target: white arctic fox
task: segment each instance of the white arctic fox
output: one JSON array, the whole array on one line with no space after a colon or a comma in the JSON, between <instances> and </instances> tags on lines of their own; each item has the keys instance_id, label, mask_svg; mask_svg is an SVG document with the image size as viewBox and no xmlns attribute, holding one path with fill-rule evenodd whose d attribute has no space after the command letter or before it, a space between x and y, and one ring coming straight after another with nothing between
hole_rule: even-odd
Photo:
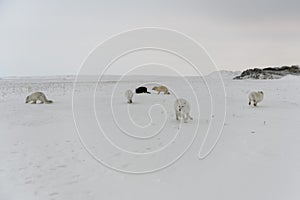
<instances>
[{"instance_id":1,"label":"white arctic fox","mask_svg":"<svg viewBox=\"0 0 300 200\"><path fill-rule=\"evenodd\" d=\"M48 100L46 97L44 93L40 92L37 92L33 93L30 95L26 97L26 101L25 103L33 102L31 103L36 104L37 101L40 101L40 103L44 103L49 104L54 102L52 100Z\"/></svg>"},{"instance_id":2,"label":"white arctic fox","mask_svg":"<svg viewBox=\"0 0 300 200\"><path fill-rule=\"evenodd\" d=\"M131 104L132 102L133 94L132 90L127 90L125 93L125 97L127 98L128 102L127 103Z\"/></svg>"},{"instance_id":3,"label":"white arctic fox","mask_svg":"<svg viewBox=\"0 0 300 200\"><path fill-rule=\"evenodd\" d=\"M194 119L190 116L189 112L190 114L190 105L188 101L184 99L180 98L181 99L177 99L174 104L175 111L176 115L176 120L179 120L179 118L183 118L185 123L187 123L188 118L189 119L191 120Z\"/></svg>"},{"instance_id":4,"label":"white arctic fox","mask_svg":"<svg viewBox=\"0 0 300 200\"><path fill-rule=\"evenodd\" d=\"M250 106L253 101L253 105L256 106L257 106L257 103L261 102L263 100L264 96L264 95L263 91L260 91L256 92L254 91L250 93L248 97L249 97L249 104Z\"/></svg>"},{"instance_id":5,"label":"white arctic fox","mask_svg":"<svg viewBox=\"0 0 300 200\"><path fill-rule=\"evenodd\" d=\"M161 93L159 92L164 92L164 94L170 94L170 92L169 92L167 87L163 86L156 86L151 89L154 90L158 92L159 95Z\"/></svg>"}]
</instances>

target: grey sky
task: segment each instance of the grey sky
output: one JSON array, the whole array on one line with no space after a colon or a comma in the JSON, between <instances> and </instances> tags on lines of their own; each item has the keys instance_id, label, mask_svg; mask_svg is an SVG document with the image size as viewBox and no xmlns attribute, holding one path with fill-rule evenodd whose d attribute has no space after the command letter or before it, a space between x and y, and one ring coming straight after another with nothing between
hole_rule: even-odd
<instances>
[{"instance_id":1,"label":"grey sky","mask_svg":"<svg viewBox=\"0 0 300 200\"><path fill-rule=\"evenodd\" d=\"M0 0L0 76L21 75L42 75L75 74L90 51L98 44L113 35L126 30L139 27L163 27L177 30L191 36L204 46L220 69L241 70L250 67L255 67L300 64L300 15L299 11L300 1L293 0L281 1L277 0L227 1L180 1L172 0L164 1L160 0L142 1L138 0L132 1L64 1L55 0L49 1L26 1Z\"/></svg>"}]
</instances>

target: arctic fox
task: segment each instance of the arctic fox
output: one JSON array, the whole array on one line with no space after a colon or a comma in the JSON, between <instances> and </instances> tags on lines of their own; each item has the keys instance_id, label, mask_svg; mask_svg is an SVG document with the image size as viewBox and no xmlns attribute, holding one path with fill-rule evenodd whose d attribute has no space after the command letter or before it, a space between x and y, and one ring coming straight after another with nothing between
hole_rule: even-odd
<instances>
[{"instance_id":1,"label":"arctic fox","mask_svg":"<svg viewBox=\"0 0 300 200\"><path fill-rule=\"evenodd\" d=\"M163 86L156 86L151 89L159 92L157 93L160 94L160 92L164 92L164 94L170 94L170 92L169 92L167 87Z\"/></svg>"},{"instance_id":2,"label":"arctic fox","mask_svg":"<svg viewBox=\"0 0 300 200\"><path fill-rule=\"evenodd\" d=\"M177 99L174 104L175 111L176 115L176 120L179 120L179 118L183 118L186 124L188 119L192 120L194 119L190 116L189 112L190 114L190 105L188 101L184 99L180 98L181 99Z\"/></svg>"},{"instance_id":3,"label":"arctic fox","mask_svg":"<svg viewBox=\"0 0 300 200\"><path fill-rule=\"evenodd\" d=\"M40 103L44 103L49 104L54 102L52 100L48 100L46 97L44 93L40 92L37 92L33 93L30 95L26 97L26 101L25 103L33 102L31 103L36 104L37 101L40 101Z\"/></svg>"},{"instance_id":4,"label":"arctic fox","mask_svg":"<svg viewBox=\"0 0 300 200\"><path fill-rule=\"evenodd\" d=\"M261 102L263 100L264 96L264 95L263 91L260 91L256 92L254 91L250 93L248 97L249 97L249 104L250 106L253 101L253 105L256 106L257 106L257 103Z\"/></svg>"},{"instance_id":5,"label":"arctic fox","mask_svg":"<svg viewBox=\"0 0 300 200\"><path fill-rule=\"evenodd\" d=\"M131 104L132 103L133 93L131 90L127 90L125 93L125 97L127 98L128 102L127 103Z\"/></svg>"}]
</instances>

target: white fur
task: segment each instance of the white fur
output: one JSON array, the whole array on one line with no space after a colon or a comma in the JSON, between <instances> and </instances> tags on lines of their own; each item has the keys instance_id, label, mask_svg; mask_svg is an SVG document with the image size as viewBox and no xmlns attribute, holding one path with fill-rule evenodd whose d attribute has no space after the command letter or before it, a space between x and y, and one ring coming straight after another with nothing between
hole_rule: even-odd
<instances>
[{"instance_id":1,"label":"white fur","mask_svg":"<svg viewBox=\"0 0 300 200\"><path fill-rule=\"evenodd\" d=\"M264 97L264 93L261 91L259 91L257 92L254 91L250 93L248 97L249 99L249 104L250 106L253 101L253 105L256 106L257 106L258 103L262 101Z\"/></svg>"},{"instance_id":2,"label":"white fur","mask_svg":"<svg viewBox=\"0 0 300 200\"><path fill-rule=\"evenodd\" d=\"M159 95L161 91L162 92L165 94L170 94L170 92L169 92L167 87L163 86L156 86L151 89L154 90L158 92Z\"/></svg>"},{"instance_id":3,"label":"white fur","mask_svg":"<svg viewBox=\"0 0 300 200\"><path fill-rule=\"evenodd\" d=\"M41 103L49 104L54 102L52 100L48 100L45 95L44 93L40 92L36 92L34 93L33 93L30 95L26 97L26 102L24 103L29 103L36 104L38 100Z\"/></svg>"},{"instance_id":4,"label":"white fur","mask_svg":"<svg viewBox=\"0 0 300 200\"><path fill-rule=\"evenodd\" d=\"M125 96L127 99L128 100L127 103L131 104L132 102L133 94L132 90L128 90L125 92Z\"/></svg>"},{"instance_id":5,"label":"white fur","mask_svg":"<svg viewBox=\"0 0 300 200\"><path fill-rule=\"evenodd\" d=\"M188 101L184 99L180 98L182 99L177 99L174 104L175 112L176 116L176 120L180 120L178 119L183 118L186 124L188 119L192 120L193 119L190 115L190 105Z\"/></svg>"}]
</instances>

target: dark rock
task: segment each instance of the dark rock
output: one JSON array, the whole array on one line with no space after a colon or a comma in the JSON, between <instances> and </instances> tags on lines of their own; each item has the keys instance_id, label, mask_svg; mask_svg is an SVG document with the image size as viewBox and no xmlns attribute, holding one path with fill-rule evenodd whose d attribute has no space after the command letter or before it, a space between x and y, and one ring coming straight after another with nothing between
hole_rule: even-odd
<instances>
[{"instance_id":1,"label":"dark rock","mask_svg":"<svg viewBox=\"0 0 300 200\"><path fill-rule=\"evenodd\" d=\"M137 94L146 93L150 94L150 92L148 92L146 87L138 87L137 89L136 87L136 92Z\"/></svg>"},{"instance_id":2,"label":"dark rock","mask_svg":"<svg viewBox=\"0 0 300 200\"><path fill-rule=\"evenodd\" d=\"M291 66L273 67L269 67L261 69L257 68L252 69L248 69L242 72L241 75L234 77L235 80L250 79L278 79L284 77L282 76L291 75L300 75L300 69L298 65L293 65Z\"/></svg>"}]
</instances>

